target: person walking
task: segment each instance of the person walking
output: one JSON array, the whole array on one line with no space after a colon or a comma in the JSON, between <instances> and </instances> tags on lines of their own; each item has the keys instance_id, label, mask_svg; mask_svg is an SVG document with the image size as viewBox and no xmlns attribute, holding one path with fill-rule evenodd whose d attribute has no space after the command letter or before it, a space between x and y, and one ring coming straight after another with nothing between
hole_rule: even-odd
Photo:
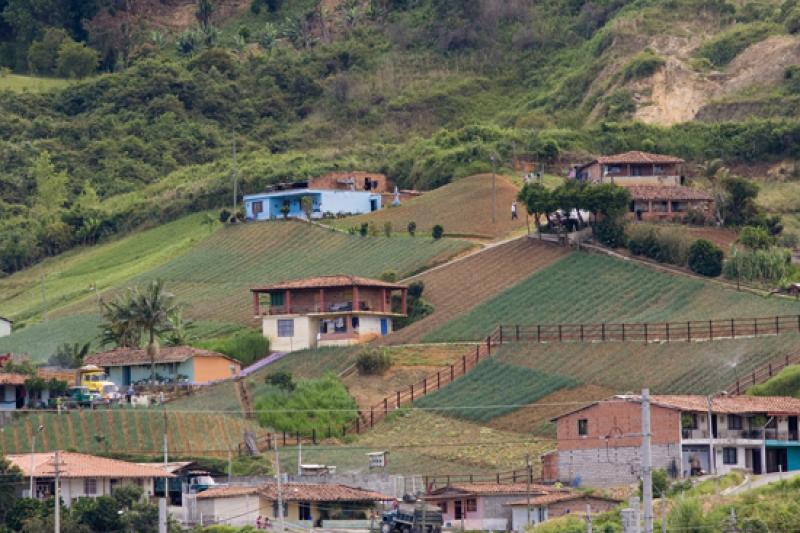
<instances>
[{"instance_id":1,"label":"person walking","mask_svg":"<svg viewBox=\"0 0 800 533\"><path fill-rule=\"evenodd\" d=\"M511 205L511 219L514 220L518 219L517 210L517 203L515 200Z\"/></svg>"}]
</instances>

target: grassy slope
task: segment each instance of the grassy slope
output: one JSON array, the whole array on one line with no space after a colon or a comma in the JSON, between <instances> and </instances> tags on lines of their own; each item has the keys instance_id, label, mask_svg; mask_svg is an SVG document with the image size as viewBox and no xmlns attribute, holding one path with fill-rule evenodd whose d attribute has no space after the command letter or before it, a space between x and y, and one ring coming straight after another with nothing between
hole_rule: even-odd
<instances>
[{"instance_id":1,"label":"grassy slope","mask_svg":"<svg viewBox=\"0 0 800 533\"><path fill-rule=\"evenodd\" d=\"M475 308L471 311L423 337L423 341L443 341L479 339L491 332L496 324L536 324L621 322L683 320L734 317L765 316L800 313L800 304L792 301L765 298L724 288L699 280L660 272L635 264L599 255L573 253Z\"/></svg>"},{"instance_id":2,"label":"grassy slope","mask_svg":"<svg viewBox=\"0 0 800 533\"><path fill-rule=\"evenodd\" d=\"M45 261L39 266L0 279L0 315L17 320L24 320L39 316L42 312L41 276L44 275L44 287L50 313L62 306L76 302L86 302L85 308L95 308L95 294L89 289L95 284L101 293L108 288L121 284L132 278L180 255L209 236L209 229L201 224L203 214L194 214L155 228L135 233L114 241L96 246L76 249Z\"/></svg>"},{"instance_id":3,"label":"grassy slope","mask_svg":"<svg viewBox=\"0 0 800 533\"><path fill-rule=\"evenodd\" d=\"M7 453L24 453L30 450L30 436L32 428L42 424L45 428L42 437L36 439L36 450L41 451L60 449L72 449L82 452L92 453L108 451L145 455L156 455L162 453L163 415L160 409L115 409L111 410L76 410L60 415L44 413L21 417L6 427L0 435L3 451ZM168 417L168 439L170 443L171 453L182 455L217 455L226 456L228 450L236 450L238 443L242 441L244 431L259 431L256 425L240 418L210 414L186 413L170 413Z\"/></svg>"},{"instance_id":4,"label":"grassy slope","mask_svg":"<svg viewBox=\"0 0 800 533\"><path fill-rule=\"evenodd\" d=\"M75 82L71 80L56 78L50 78L31 76L12 74L4 76L0 76L0 91L7 90L15 92L42 92L64 88Z\"/></svg>"},{"instance_id":5,"label":"grassy slope","mask_svg":"<svg viewBox=\"0 0 800 533\"><path fill-rule=\"evenodd\" d=\"M499 237L525 228L524 211L520 206L519 211L521 218L515 221L510 220L510 205L515 200L518 190L517 186L503 176L497 176L497 221L492 224L492 175L482 174L459 180L424 194L420 197L407 200L397 207L389 207L370 214L334 221L335 226L342 228L358 227L362 222L374 222L382 232L385 222L391 222L394 231L405 233L409 222L414 221L420 234L428 234L434 225L439 224L443 226L446 234L454 234L491 237Z\"/></svg>"}]
</instances>

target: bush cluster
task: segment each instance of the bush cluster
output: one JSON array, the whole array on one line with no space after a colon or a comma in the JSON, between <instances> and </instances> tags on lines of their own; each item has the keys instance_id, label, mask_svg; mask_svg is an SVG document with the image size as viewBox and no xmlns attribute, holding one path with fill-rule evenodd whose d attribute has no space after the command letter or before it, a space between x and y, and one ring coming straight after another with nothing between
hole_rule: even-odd
<instances>
[{"instance_id":1,"label":"bush cluster","mask_svg":"<svg viewBox=\"0 0 800 533\"><path fill-rule=\"evenodd\" d=\"M628 238L628 249L635 255L642 255L660 262L683 266L687 264L690 242L685 232L680 228L647 224L637 224L630 227Z\"/></svg>"},{"instance_id":2,"label":"bush cluster","mask_svg":"<svg viewBox=\"0 0 800 533\"><path fill-rule=\"evenodd\" d=\"M788 250L780 248L771 248L764 250L754 250L745 252L735 251L724 264L723 273L726 278L731 279L749 281L776 282L786 277L791 271L791 254Z\"/></svg>"},{"instance_id":3,"label":"bush cluster","mask_svg":"<svg viewBox=\"0 0 800 533\"><path fill-rule=\"evenodd\" d=\"M385 350L373 349L369 349L359 354L357 358L356 365L360 375L383 375L392 365L392 361L391 357Z\"/></svg>"}]
</instances>

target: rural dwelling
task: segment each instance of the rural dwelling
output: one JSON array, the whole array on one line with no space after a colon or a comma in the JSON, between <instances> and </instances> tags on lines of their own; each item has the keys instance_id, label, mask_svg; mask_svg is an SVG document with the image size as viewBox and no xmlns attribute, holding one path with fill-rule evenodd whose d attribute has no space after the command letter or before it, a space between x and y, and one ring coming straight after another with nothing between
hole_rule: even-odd
<instances>
[{"instance_id":1,"label":"rural dwelling","mask_svg":"<svg viewBox=\"0 0 800 533\"><path fill-rule=\"evenodd\" d=\"M589 509L592 514L598 514L610 511L617 507L623 501L608 497L573 491L561 491L532 496L529 502L527 498L516 500L506 504L512 511L512 531L523 532L527 530L528 525L537 525L551 518L556 518L570 514L577 514L584 517Z\"/></svg>"},{"instance_id":2,"label":"rural dwelling","mask_svg":"<svg viewBox=\"0 0 800 533\"><path fill-rule=\"evenodd\" d=\"M241 365L238 361L223 354L187 346L161 347L155 361L156 381L175 381L196 384L203 384L235 377L239 375ZM95 365L103 368L113 383L119 386L122 390L130 385L149 381L151 377L151 361L145 349L135 348L118 348L111 351L89 355L85 359L86 365Z\"/></svg>"},{"instance_id":3,"label":"rural dwelling","mask_svg":"<svg viewBox=\"0 0 800 533\"><path fill-rule=\"evenodd\" d=\"M294 528L322 527L327 529L359 527L369 529L369 520L378 503L392 501L392 497L374 492L337 484L284 483L281 488L282 492L284 520ZM235 526L256 525L259 519L273 523L279 518L277 483L271 482L261 486L229 486L209 489L196 495L192 523L231 525Z\"/></svg>"},{"instance_id":4,"label":"rural dwelling","mask_svg":"<svg viewBox=\"0 0 800 533\"><path fill-rule=\"evenodd\" d=\"M32 377L24 374L10 373L4 373L0 372L0 412L9 412L24 408L45 406L50 398L50 391L46 388L43 389L27 390L26 385L26 381Z\"/></svg>"},{"instance_id":5,"label":"rural dwelling","mask_svg":"<svg viewBox=\"0 0 800 533\"><path fill-rule=\"evenodd\" d=\"M0 337L8 336L12 333L13 321L7 318L0 316Z\"/></svg>"},{"instance_id":6,"label":"rural dwelling","mask_svg":"<svg viewBox=\"0 0 800 533\"><path fill-rule=\"evenodd\" d=\"M96 497L110 495L115 488L127 484L135 484L142 487L146 496L152 496L154 479L173 476L157 466L148 466L112 459L77 453L60 451L56 462L56 452L9 455L5 456L11 463L20 469L24 478L29 479L33 468L34 488L34 496L38 499L46 499L54 496L55 486L55 472L58 467L61 480L60 485L61 497L66 506L70 506L73 501L82 497ZM29 483L22 483L20 489L22 497L29 497Z\"/></svg>"},{"instance_id":7,"label":"rural dwelling","mask_svg":"<svg viewBox=\"0 0 800 533\"><path fill-rule=\"evenodd\" d=\"M424 496L425 500L438 505L442 511L445 527L466 530L484 530L507 531L512 521L512 508L508 504L527 497L529 487L524 483L504 484L475 482L477 483L455 483L431 490ZM563 492L551 486L531 484L530 489L531 497Z\"/></svg>"},{"instance_id":8,"label":"rural dwelling","mask_svg":"<svg viewBox=\"0 0 800 533\"><path fill-rule=\"evenodd\" d=\"M737 469L757 474L800 469L800 440L798 436L798 417L800 413L800 400L789 397L666 395L651 396L651 451L654 468L664 468L672 478L711 473L723 474ZM592 486L618 486L637 482L640 472L641 397L634 395L626 395L595 403L555 418L558 450L557 477L561 481Z\"/></svg>"},{"instance_id":9,"label":"rural dwelling","mask_svg":"<svg viewBox=\"0 0 800 533\"><path fill-rule=\"evenodd\" d=\"M270 340L271 349L277 351L291 351L318 347L356 344L389 334L393 328L392 319L406 316L406 300L407 286L354 276L339 275L299 279L250 289L253 297L253 311L256 318L262 321L263 335ZM400 293L394 309L392 297L396 293Z\"/></svg>"},{"instance_id":10,"label":"rural dwelling","mask_svg":"<svg viewBox=\"0 0 800 533\"><path fill-rule=\"evenodd\" d=\"M633 185L627 187L631 197L629 211L635 220L670 221L674 219L681 220L691 212L699 213L706 220L711 220L714 216L714 201L712 196L704 191L684 186L667 186Z\"/></svg>"},{"instance_id":11,"label":"rural dwelling","mask_svg":"<svg viewBox=\"0 0 800 533\"><path fill-rule=\"evenodd\" d=\"M621 186L643 185L662 186L678 186L682 184L682 168L684 161L676 157L637 151L632 151L624 153L600 157L590 162L575 167L575 178L595 183L615 183Z\"/></svg>"}]
</instances>

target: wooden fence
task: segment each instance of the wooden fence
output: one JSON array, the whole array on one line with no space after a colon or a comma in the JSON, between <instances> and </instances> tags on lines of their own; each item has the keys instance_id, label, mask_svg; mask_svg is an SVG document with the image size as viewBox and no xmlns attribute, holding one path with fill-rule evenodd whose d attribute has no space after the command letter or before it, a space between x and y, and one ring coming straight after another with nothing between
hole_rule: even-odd
<instances>
[{"instance_id":1,"label":"wooden fence","mask_svg":"<svg viewBox=\"0 0 800 533\"><path fill-rule=\"evenodd\" d=\"M725 390L730 395L734 395L743 394L749 388L753 386L767 381L787 366L800 364L800 351L796 351L781 358L772 361L756 369L749 374L738 379Z\"/></svg>"},{"instance_id":2,"label":"wooden fence","mask_svg":"<svg viewBox=\"0 0 800 533\"><path fill-rule=\"evenodd\" d=\"M460 483L487 483L508 484L525 483L529 481L531 483L543 483L542 477L535 477L532 469L523 468L509 471L500 472L492 474L439 474L422 476L426 486L429 490L435 488Z\"/></svg>"},{"instance_id":3,"label":"wooden fence","mask_svg":"<svg viewBox=\"0 0 800 533\"><path fill-rule=\"evenodd\" d=\"M672 322L630 323L570 324L542 325L500 325L492 335L498 338L499 345L505 342L532 342L541 343L564 342L686 342L714 340L718 339L768 336L791 332L800 332L800 315L785 315L771 317L739 318Z\"/></svg>"}]
</instances>

